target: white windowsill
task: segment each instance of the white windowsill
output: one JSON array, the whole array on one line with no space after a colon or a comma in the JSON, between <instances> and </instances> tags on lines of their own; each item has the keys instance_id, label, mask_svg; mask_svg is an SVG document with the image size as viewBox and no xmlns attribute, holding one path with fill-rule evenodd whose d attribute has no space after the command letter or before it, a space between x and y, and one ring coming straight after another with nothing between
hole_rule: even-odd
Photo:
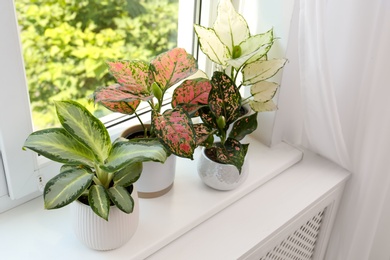
<instances>
[{"instance_id":1,"label":"white windowsill","mask_svg":"<svg viewBox=\"0 0 390 260\"><path fill-rule=\"evenodd\" d=\"M205 186L198 177L196 170L196 160L192 161L181 158L177 160L177 169L174 187L169 193L161 197L153 199L140 199L140 224L134 237L124 246L116 250L105 252L94 251L85 247L74 235L69 218L69 207L48 211L44 210L42 198L40 197L7 212L0 214L0 244L2 249L0 255L0 259L143 259L151 255L173 241L212 217L232 204L301 160L302 152L284 143L280 143L271 149L249 137L250 145L248 157L250 174L244 184L232 191L224 192L216 191Z\"/></svg>"}]
</instances>

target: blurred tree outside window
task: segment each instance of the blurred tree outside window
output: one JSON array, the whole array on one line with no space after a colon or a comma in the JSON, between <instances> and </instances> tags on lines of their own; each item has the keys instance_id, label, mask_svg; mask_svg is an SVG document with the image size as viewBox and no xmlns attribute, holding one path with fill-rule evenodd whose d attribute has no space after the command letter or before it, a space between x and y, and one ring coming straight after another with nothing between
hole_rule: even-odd
<instances>
[{"instance_id":1,"label":"blurred tree outside window","mask_svg":"<svg viewBox=\"0 0 390 260\"><path fill-rule=\"evenodd\" d=\"M71 99L76 100L86 106L98 117L106 115L109 111L88 101L88 97L98 86L106 86L115 82L109 73L105 61L117 59L124 60L136 59L148 61L159 53L169 50L177 45L178 12L178 0L15 0L23 52L24 61L34 125L35 129L40 129L53 126L57 124L54 108L52 101L57 100Z\"/></svg>"}]
</instances>

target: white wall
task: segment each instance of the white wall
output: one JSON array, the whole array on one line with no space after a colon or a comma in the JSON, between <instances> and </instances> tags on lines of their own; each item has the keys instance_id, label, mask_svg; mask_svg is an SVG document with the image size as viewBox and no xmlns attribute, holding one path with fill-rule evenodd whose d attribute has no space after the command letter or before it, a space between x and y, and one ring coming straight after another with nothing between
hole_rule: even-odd
<instances>
[{"instance_id":1,"label":"white wall","mask_svg":"<svg viewBox=\"0 0 390 260\"><path fill-rule=\"evenodd\" d=\"M238 10L246 18L252 34L264 33L265 32L272 28L274 29L274 37L279 39L274 44L269 53L269 59L286 57L289 61L291 58L286 53L289 42L290 30L295 1L291 0L242 0L239 6ZM259 114L258 121L259 125L254 134L257 139L258 139L268 146L272 145L272 137L274 129L275 117L279 111L274 112L264 112ZM292 66L288 62L284 70L276 75L272 80L276 82L280 82L284 71L286 68ZM282 84L280 88L289 88L288 84ZM277 103L278 93L275 98L275 102Z\"/></svg>"}]
</instances>

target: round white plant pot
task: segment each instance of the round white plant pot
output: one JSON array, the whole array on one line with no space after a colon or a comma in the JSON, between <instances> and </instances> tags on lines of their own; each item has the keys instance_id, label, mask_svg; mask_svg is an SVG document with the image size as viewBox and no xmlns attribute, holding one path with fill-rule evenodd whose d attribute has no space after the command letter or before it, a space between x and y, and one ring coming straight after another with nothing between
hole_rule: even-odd
<instances>
[{"instance_id":1,"label":"round white plant pot","mask_svg":"<svg viewBox=\"0 0 390 260\"><path fill-rule=\"evenodd\" d=\"M161 196L165 194L170 191L173 186L175 176L176 160L176 155L172 155L167 158L164 164L156 162L143 162L143 170L140 177L137 181L138 195L141 198L153 198Z\"/></svg>"},{"instance_id":2,"label":"round white plant pot","mask_svg":"<svg viewBox=\"0 0 390 260\"><path fill-rule=\"evenodd\" d=\"M134 201L134 208L132 213L128 214L125 213L115 206L110 207L109 217L107 221L95 214L89 206L82 203L77 200L71 204L71 211L74 231L77 238L88 247L95 250L112 250L120 247L129 241L136 231L139 221L139 204L137 192L134 186L132 194Z\"/></svg>"},{"instance_id":3,"label":"round white plant pot","mask_svg":"<svg viewBox=\"0 0 390 260\"><path fill-rule=\"evenodd\" d=\"M205 153L205 149L206 148L202 147L197 166L198 173L202 181L208 186L217 190L221 190L225 191L234 189L241 185L248 177L248 163L246 159L245 161L240 174L238 170L235 166L227 164L222 164L214 161L208 158Z\"/></svg>"},{"instance_id":4,"label":"round white plant pot","mask_svg":"<svg viewBox=\"0 0 390 260\"><path fill-rule=\"evenodd\" d=\"M138 193L139 198L154 198L159 197L165 194L170 191L173 186L175 177L176 159L175 155L171 154L164 163L154 162L143 162L143 169L140 177L136 182ZM133 134L143 130L142 125L136 125L125 130L120 136L127 138ZM146 127L150 127L150 125L146 123Z\"/></svg>"}]
</instances>

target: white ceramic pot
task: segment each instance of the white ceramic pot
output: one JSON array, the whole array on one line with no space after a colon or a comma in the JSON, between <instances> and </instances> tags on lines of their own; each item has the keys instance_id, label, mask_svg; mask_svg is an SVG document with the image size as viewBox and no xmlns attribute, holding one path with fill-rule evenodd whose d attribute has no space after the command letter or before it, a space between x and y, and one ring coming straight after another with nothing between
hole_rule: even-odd
<instances>
[{"instance_id":1,"label":"white ceramic pot","mask_svg":"<svg viewBox=\"0 0 390 260\"><path fill-rule=\"evenodd\" d=\"M139 221L139 203L136 189L134 188L132 195L134 202L134 208L132 214L127 214L118 209L116 206L111 206L108 221L103 219L94 213L90 207L82 203L77 200L71 204L71 214L74 231L77 238L87 246L95 250L112 250L120 247L129 241L136 231Z\"/></svg>"},{"instance_id":2,"label":"white ceramic pot","mask_svg":"<svg viewBox=\"0 0 390 260\"><path fill-rule=\"evenodd\" d=\"M173 186L175 176L176 160L176 156L172 154L167 159L164 164L157 162L143 162L143 170L140 177L136 182L138 193L139 198L154 198L159 197L165 194L170 191ZM126 138L130 135L139 131L143 131L141 124L136 126L132 127L125 130L121 135L121 136ZM145 126L150 127L150 124Z\"/></svg>"},{"instance_id":3,"label":"white ceramic pot","mask_svg":"<svg viewBox=\"0 0 390 260\"><path fill-rule=\"evenodd\" d=\"M246 180L248 176L248 163L246 159L242 168L241 175L235 166L227 164L222 164L214 161L208 158L205 153L205 149L206 148L202 147L197 166L198 173L202 181L208 186L217 190L231 190L236 188L242 184Z\"/></svg>"},{"instance_id":4,"label":"white ceramic pot","mask_svg":"<svg viewBox=\"0 0 390 260\"><path fill-rule=\"evenodd\" d=\"M156 162L143 162L143 169L142 173L140 177L137 181L138 195L141 198L153 198L161 196L165 194L170 191L173 186L175 176L176 160L176 155L172 155L167 158L164 164Z\"/></svg>"}]
</instances>

